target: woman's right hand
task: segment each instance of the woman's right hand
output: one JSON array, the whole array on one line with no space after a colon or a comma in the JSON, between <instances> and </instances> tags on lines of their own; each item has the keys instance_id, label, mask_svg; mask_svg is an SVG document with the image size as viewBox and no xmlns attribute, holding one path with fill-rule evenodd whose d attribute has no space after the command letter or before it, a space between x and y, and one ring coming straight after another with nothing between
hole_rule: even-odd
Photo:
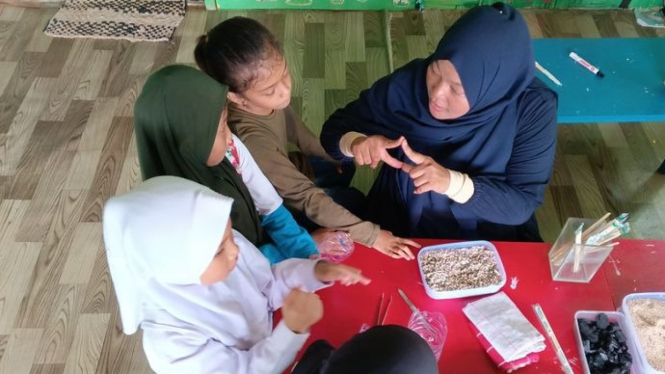
<instances>
[{"instance_id":1,"label":"woman's right hand","mask_svg":"<svg viewBox=\"0 0 665 374\"><path fill-rule=\"evenodd\" d=\"M281 309L284 322L290 330L298 334L302 334L308 332L311 326L320 320L323 316L323 305L318 294L306 292L293 288L285 298Z\"/></svg>"},{"instance_id":2,"label":"woman's right hand","mask_svg":"<svg viewBox=\"0 0 665 374\"><path fill-rule=\"evenodd\" d=\"M380 135L374 135L367 137L360 137L353 141L350 148L355 160L358 165L370 165L372 169L375 169L381 161L382 161L394 168L399 169L401 168L403 163L390 155L387 150L399 147L405 138L401 137L396 140L392 140Z\"/></svg>"},{"instance_id":3,"label":"woman's right hand","mask_svg":"<svg viewBox=\"0 0 665 374\"><path fill-rule=\"evenodd\" d=\"M393 236L391 232L384 230L380 230L379 234L373 246L374 249L393 258L397 259L402 258L408 260L412 260L416 258L408 246L418 248L422 247L419 244L411 240Z\"/></svg>"}]
</instances>

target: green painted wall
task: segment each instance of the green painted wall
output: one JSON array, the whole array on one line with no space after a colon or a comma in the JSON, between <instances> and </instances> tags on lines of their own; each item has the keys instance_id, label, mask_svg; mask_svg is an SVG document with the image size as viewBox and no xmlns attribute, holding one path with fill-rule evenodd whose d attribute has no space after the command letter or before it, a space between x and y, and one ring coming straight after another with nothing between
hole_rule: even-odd
<instances>
[{"instance_id":1,"label":"green painted wall","mask_svg":"<svg viewBox=\"0 0 665 374\"><path fill-rule=\"evenodd\" d=\"M218 9L229 10L273 9L296 10L300 9L313 10L383 10L398 11L415 9L415 0L208 0L216 1ZM582 8L595 9L616 9L621 4L621 0L509 0L505 2L520 8L530 7L534 8L555 9ZM495 0L425 0L425 9L451 9L468 8L481 4L492 4ZM649 8L662 6L662 0L632 0L629 6L631 8Z\"/></svg>"}]
</instances>

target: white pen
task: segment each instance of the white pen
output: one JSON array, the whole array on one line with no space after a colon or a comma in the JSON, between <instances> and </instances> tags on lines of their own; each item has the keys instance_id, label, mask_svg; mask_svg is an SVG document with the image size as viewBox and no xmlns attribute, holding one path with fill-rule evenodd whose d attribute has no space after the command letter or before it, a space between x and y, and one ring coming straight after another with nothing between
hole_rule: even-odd
<instances>
[{"instance_id":1,"label":"white pen","mask_svg":"<svg viewBox=\"0 0 665 374\"><path fill-rule=\"evenodd\" d=\"M599 77L604 77L604 73L601 72L600 69L592 65L574 52L570 52L569 56L575 61Z\"/></svg>"}]
</instances>

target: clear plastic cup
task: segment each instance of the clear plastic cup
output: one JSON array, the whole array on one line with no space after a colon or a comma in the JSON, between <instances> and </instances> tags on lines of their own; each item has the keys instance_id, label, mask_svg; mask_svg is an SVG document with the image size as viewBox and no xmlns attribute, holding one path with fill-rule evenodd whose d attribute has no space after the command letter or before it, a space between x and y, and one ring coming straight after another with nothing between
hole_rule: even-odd
<instances>
[{"instance_id":1,"label":"clear plastic cup","mask_svg":"<svg viewBox=\"0 0 665 374\"><path fill-rule=\"evenodd\" d=\"M425 340L432 350L438 362L447 336L447 323L445 317L441 312L424 311L421 312L422 318L417 313L413 313L410 318L408 324L408 328L418 334ZM426 321L422 321L424 317Z\"/></svg>"},{"instance_id":2,"label":"clear plastic cup","mask_svg":"<svg viewBox=\"0 0 665 374\"><path fill-rule=\"evenodd\" d=\"M341 231L335 231L327 234L317 245L318 248L321 254L321 258L334 263L339 263L347 259L354 252L354 243L349 233Z\"/></svg>"}]
</instances>

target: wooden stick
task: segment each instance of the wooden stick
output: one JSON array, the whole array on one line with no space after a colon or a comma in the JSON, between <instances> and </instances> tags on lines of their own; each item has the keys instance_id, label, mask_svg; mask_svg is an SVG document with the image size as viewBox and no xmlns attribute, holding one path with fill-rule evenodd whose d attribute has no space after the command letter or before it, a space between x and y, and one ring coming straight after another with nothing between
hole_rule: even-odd
<instances>
[{"instance_id":1,"label":"wooden stick","mask_svg":"<svg viewBox=\"0 0 665 374\"><path fill-rule=\"evenodd\" d=\"M620 231L609 237L605 240L596 246L606 246L605 243L607 243L621 236L622 234Z\"/></svg>"},{"instance_id":2,"label":"wooden stick","mask_svg":"<svg viewBox=\"0 0 665 374\"><path fill-rule=\"evenodd\" d=\"M619 242L609 243L611 244L605 244L615 239L620 237L622 234L618 233L606 239L606 240L599 244L593 246L597 248L593 248L585 251L587 254L592 253L599 252L607 249L607 247L612 247L616 246L620 244Z\"/></svg>"},{"instance_id":3,"label":"wooden stick","mask_svg":"<svg viewBox=\"0 0 665 374\"><path fill-rule=\"evenodd\" d=\"M574 272L578 272L580 267L580 263L582 254L583 247L582 232L582 225L580 225L580 227L576 230L575 235L575 242L574 247L575 251L574 264L573 270Z\"/></svg>"},{"instance_id":4,"label":"wooden stick","mask_svg":"<svg viewBox=\"0 0 665 374\"><path fill-rule=\"evenodd\" d=\"M620 228L615 226L616 220L612 220L612 221L606 223L599 228L587 238L585 238L585 241L588 242L593 238L600 235L602 237L602 233L608 232L614 230L620 231ZM590 243L592 244L590 245L598 245L596 244Z\"/></svg>"},{"instance_id":5,"label":"wooden stick","mask_svg":"<svg viewBox=\"0 0 665 374\"><path fill-rule=\"evenodd\" d=\"M377 325L379 325L381 320L381 314L383 303L384 298L385 294L383 293L382 292L378 309L376 324Z\"/></svg>"},{"instance_id":6,"label":"wooden stick","mask_svg":"<svg viewBox=\"0 0 665 374\"><path fill-rule=\"evenodd\" d=\"M605 223L605 220L609 217L611 213L609 212L608 212L598 220L584 231L582 235L582 241L584 242L591 233L599 226L604 223Z\"/></svg>"},{"instance_id":7,"label":"wooden stick","mask_svg":"<svg viewBox=\"0 0 665 374\"><path fill-rule=\"evenodd\" d=\"M557 265L558 265L562 262L566 255L572 248L573 243L567 243L562 245L553 253L552 257L552 261Z\"/></svg>"},{"instance_id":8,"label":"wooden stick","mask_svg":"<svg viewBox=\"0 0 665 374\"><path fill-rule=\"evenodd\" d=\"M613 235L597 245L592 246L596 248L588 249L591 246L584 246L581 250L579 261L584 258L588 254L599 252L605 250L609 247L613 247L619 244L618 242L613 243L609 244L605 244L615 239L620 237L622 235L620 231ZM579 269L579 264L577 256L574 268L574 272L577 272ZM576 257L578 254L576 250Z\"/></svg>"},{"instance_id":9,"label":"wooden stick","mask_svg":"<svg viewBox=\"0 0 665 374\"><path fill-rule=\"evenodd\" d=\"M388 314L389 308L391 304L392 300L392 295L391 295L388 300L385 311L384 312L383 317L381 320L380 325L384 325L386 319Z\"/></svg>"},{"instance_id":10,"label":"wooden stick","mask_svg":"<svg viewBox=\"0 0 665 374\"><path fill-rule=\"evenodd\" d=\"M532 307L536 314L542 326L545 331L551 342L555 352L561 364L561 368L562 368L565 374L573 374L574 372L563 350L560 345L548 320L540 304L533 304Z\"/></svg>"},{"instance_id":11,"label":"wooden stick","mask_svg":"<svg viewBox=\"0 0 665 374\"><path fill-rule=\"evenodd\" d=\"M574 243L569 242L563 245L553 254L552 259L552 260L557 266L561 264L567 256L570 251L573 250Z\"/></svg>"},{"instance_id":12,"label":"wooden stick","mask_svg":"<svg viewBox=\"0 0 665 374\"><path fill-rule=\"evenodd\" d=\"M620 244L619 242L615 242L607 245L604 245L600 248L594 248L586 251L588 252L585 253L590 254L602 251L607 249L607 247L614 247Z\"/></svg>"},{"instance_id":13,"label":"wooden stick","mask_svg":"<svg viewBox=\"0 0 665 374\"><path fill-rule=\"evenodd\" d=\"M568 242L559 247L553 254L551 259L554 264L558 266L562 263L566 256L569 251L573 249L574 242ZM582 234L582 242L584 243L590 234L601 225L606 222L605 221L611 214L608 212L593 224L586 229Z\"/></svg>"},{"instance_id":14,"label":"wooden stick","mask_svg":"<svg viewBox=\"0 0 665 374\"><path fill-rule=\"evenodd\" d=\"M543 67L537 62L535 62L535 64L536 68L540 71L553 82L557 85L562 87L562 83L551 73Z\"/></svg>"},{"instance_id":15,"label":"wooden stick","mask_svg":"<svg viewBox=\"0 0 665 374\"><path fill-rule=\"evenodd\" d=\"M582 253L583 245L581 244L575 244L574 247L575 254L574 255L574 259L573 272L577 273L579 271L580 267L581 258L583 257Z\"/></svg>"}]
</instances>

